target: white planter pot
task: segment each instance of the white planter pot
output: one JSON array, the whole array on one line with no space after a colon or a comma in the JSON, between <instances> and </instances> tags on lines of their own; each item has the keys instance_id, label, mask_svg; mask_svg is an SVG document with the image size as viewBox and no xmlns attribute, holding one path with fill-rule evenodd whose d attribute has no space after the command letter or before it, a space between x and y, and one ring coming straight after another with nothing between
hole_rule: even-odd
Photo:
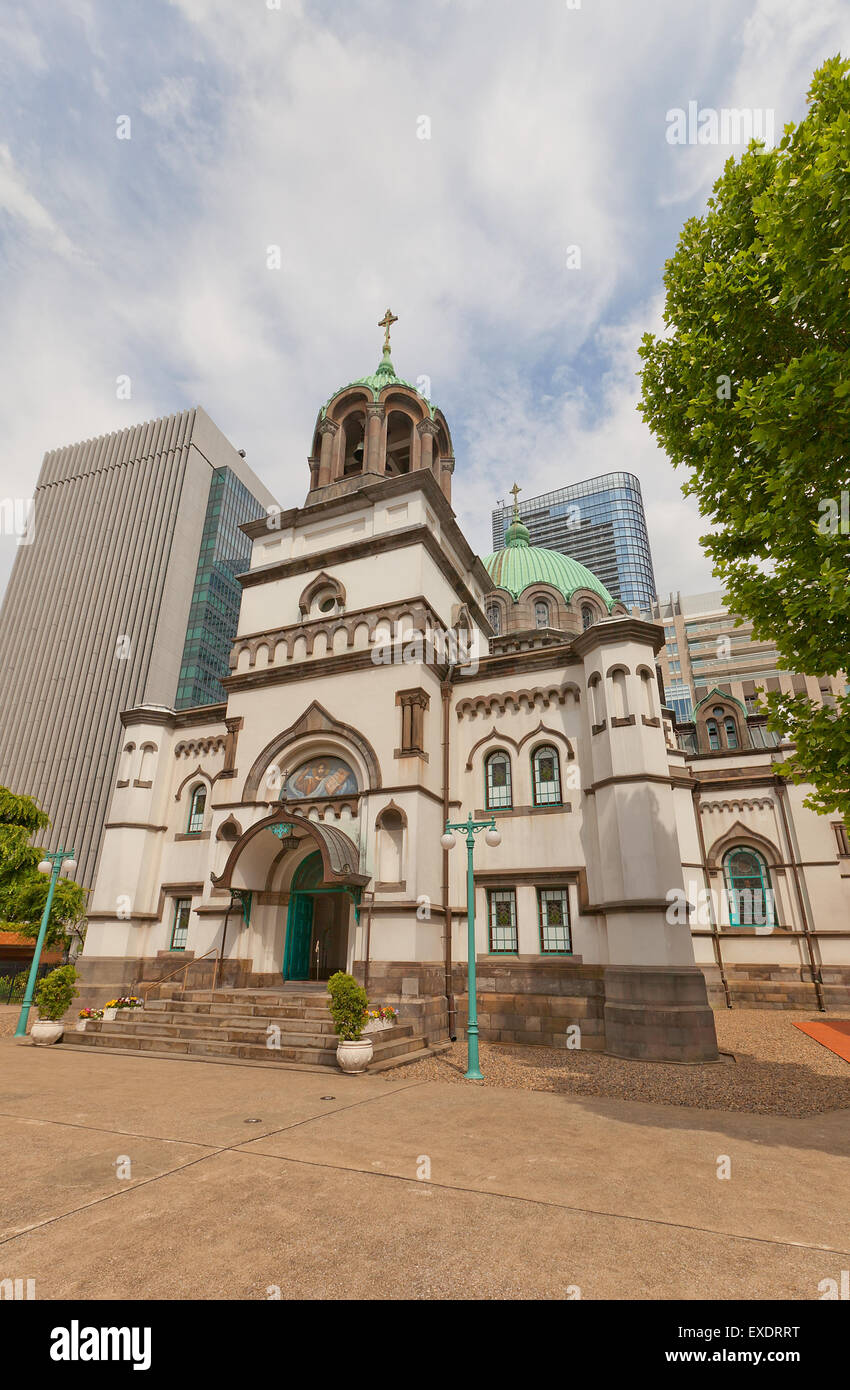
<instances>
[{"instance_id":1,"label":"white planter pot","mask_svg":"<svg viewBox=\"0 0 850 1390\"><path fill-rule=\"evenodd\" d=\"M388 1030L394 1026L393 1022L385 1020L372 1020L363 1028L363 1034L377 1033Z\"/></svg>"},{"instance_id":2,"label":"white planter pot","mask_svg":"<svg viewBox=\"0 0 850 1390\"><path fill-rule=\"evenodd\" d=\"M339 1041L337 1048L337 1061L342 1071L348 1074L358 1074L365 1071L373 1055L373 1046L371 1037L361 1037L358 1041Z\"/></svg>"},{"instance_id":3,"label":"white planter pot","mask_svg":"<svg viewBox=\"0 0 850 1390\"><path fill-rule=\"evenodd\" d=\"M103 1012L103 1017L102 1021L111 1021L115 1019L118 1011L116 1008L105 1008Z\"/></svg>"},{"instance_id":4,"label":"white planter pot","mask_svg":"<svg viewBox=\"0 0 850 1390\"><path fill-rule=\"evenodd\" d=\"M30 1035L35 1045L44 1046L55 1044L62 1038L64 1030L62 1023L49 1020L37 1019L32 1026Z\"/></svg>"}]
</instances>

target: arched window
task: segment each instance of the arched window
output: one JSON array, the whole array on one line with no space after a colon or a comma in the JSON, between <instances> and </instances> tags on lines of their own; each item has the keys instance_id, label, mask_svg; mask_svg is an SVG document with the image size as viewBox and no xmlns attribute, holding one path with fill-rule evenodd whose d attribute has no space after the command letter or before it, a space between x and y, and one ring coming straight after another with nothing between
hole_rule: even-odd
<instances>
[{"instance_id":1,"label":"arched window","mask_svg":"<svg viewBox=\"0 0 850 1390\"><path fill-rule=\"evenodd\" d=\"M353 411L345 419L343 423L342 452L342 471L344 477L361 472L363 467L365 448L365 414L359 411Z\"/></svg>"},{"instance_id":2,"label":"arched window","mask_svg":"<svg viewBox=\"0 0 850 1390\"><path fill-rule=\"evenodd\" d=\"M645 669L641 671L641 676L643 696L644 712L647 718L653 718L655 713L653 698L653 687L654 681L650 672Z\"/></svg>"},{"instance_id":3,"label":"arched window","mask_svg":"<svg viewBox=\"0 0 850 1390\"><path fill-rule=\"evenodd\" d=\"M581 607L582 630L586 630L594 624L595 617L593 608L590 605L586 604Z\"/></svg>"},{"instance_id":4,"label":"arched window","mask_svg":"<svg viewBox=\"0 0 850 1390\"><path fill-rule=\"evenodd\" d=\"M486 808L490 809L511 808L512 802L511 765L509 755L501 749L490 754L486 760Z\"/></svg>"},{"instance_id":5,"label":"arched window","mask_svg":"<svg viewBox=\"0 0 850 1390\"><path fill-rule=\"evenodd\" d=\"M491 605L487 608L486 615L495 635L501 635L501 611L497 605Z\"/></svg>"},{"instance_id":6,"label":"arched window","mask_svg":"<svg viewBox=\"0 0 850 1390\"><path fill-rule=\"evenodd\" d=\"M412 419L402 411L392 409L387 418L385 472L390 475L406 474L410 471L413 442L414 426Z\"/></svg>"},{"instance_id":7,"label":"arched window","mask_svg":"<svg viewBox=\"0 0 850 1390\"><path fill-rule=\"evenodd\" d=\"M535 619L535 624L538 629L543 628L547 628L550 624L550 615L549 604L544 600L537 600L534 607Z\"/></svg>"},{"instance_id":8,"label":"arched window","mask_svg":"<svg viewBox=\"0 0 850 1390\"><path fill-rule=\"evenodd\" d=\"M197 834L203 832L206 806L207 788L202 784L195 787L191 795L187 832L189 834Z\"/></svg>"},{"instance_id":9,"label":"arched window","mask_svg":"<svg viewBox=\"0 0 850 1390\"><path fill-rule=\"evenodd\" d=\"M553 746L541 746L535 750L532 756L533 794L535 805L552 805L561 804L561 790L558 752Z\"/></svg>"},{"instance_id":10,"label":"arched window","mask_svg":"<svg viewBox=\"0 0 850 1390\"><path fill-rule=\"evenodd\" d=\"M774 922L773 894L767 865L760 853L746 846L739 846L728 851L724 858L724 868L726 877L730 924L734 926L771 927Z\"/></svg>"},{"instance_id":11,"label":"arched window","mask_svg":"<svg viewBox=\"0 0 850 1390\"><path fill-rule=\"evenodd\" d=\"M709 741L709 748L712 750L719 750L721 746L720 736L717 723L714 719L709 719L706 723Z\"/></svg>"},{"instance_id":12,"label":"arched window","mask_svg":"<svg viewBox=\"0 0 850 1390\"><path fill-rule=\"evenodd\" d=\"M727 745L729 749L734 749L738 747L737 727L733 717L727 716L724 721Z\"/></svg>"}]
</instances>

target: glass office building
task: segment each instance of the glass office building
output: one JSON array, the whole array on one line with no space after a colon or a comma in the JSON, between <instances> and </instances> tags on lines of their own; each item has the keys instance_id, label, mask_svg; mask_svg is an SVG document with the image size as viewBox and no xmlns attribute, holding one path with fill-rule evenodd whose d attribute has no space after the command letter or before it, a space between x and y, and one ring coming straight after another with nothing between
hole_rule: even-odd
<instances>
[{"instance_id":1,"label":"glass office building","mask_svg":"<svg viewBox=\"0 0 850 1390\"><path fill-rule=\"evenodd\" d=\"M226 700L226 693L219 678L228 672L230 648L237 629L242 589L235 577L249 567L252 541L239 530L240 524L265 516L265 509L228 467L215 469L211 483L179 677L175 708L182 709Z\"/></svg>"},{"instance_id":2,"label":"glass office building","mask_svg":"<svg viewBox=\"0 0 850 1390\"><path fill-rule=\"evenodd\" d=\"M656 597L655 581L640 484L635 475L616 471L520 502L518 513L530 532L531 544L558 551L575 559L592 571L613 596L628 607L648 607ZM512 505L501 505L492 512L493 548L504 549L506 531L513 513Z\"/></svg>"}]
</instances>

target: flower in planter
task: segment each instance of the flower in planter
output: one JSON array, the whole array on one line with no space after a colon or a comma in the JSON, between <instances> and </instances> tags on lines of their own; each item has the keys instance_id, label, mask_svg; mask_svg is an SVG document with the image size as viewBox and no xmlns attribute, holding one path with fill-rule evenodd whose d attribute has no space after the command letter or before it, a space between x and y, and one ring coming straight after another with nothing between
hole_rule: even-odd
<instances>
[{"instance_id":1,"label":"flower in planter","mask_svg":"<svg viewBox=\"0 0 850 1390\"><path fill-rule=\"evenodd\" d=\"M367 1016L370 1021L391 1023L395 1023L399 1016L398 1011L392 1006L379 1006L378 1008L367 1010Z\"/></svg>"},{"instance_id":2,"label":"flower in planter","mask_svg":"<svg viewBox=\"0 0 850 1390\"><path fill-rule=\"evenodd\" d=\"M103 1018L103 1010L101 1009L84 1008L79 1013L79 1018L82 1019L99 1020Z\"/></svg>"}]
</instances>

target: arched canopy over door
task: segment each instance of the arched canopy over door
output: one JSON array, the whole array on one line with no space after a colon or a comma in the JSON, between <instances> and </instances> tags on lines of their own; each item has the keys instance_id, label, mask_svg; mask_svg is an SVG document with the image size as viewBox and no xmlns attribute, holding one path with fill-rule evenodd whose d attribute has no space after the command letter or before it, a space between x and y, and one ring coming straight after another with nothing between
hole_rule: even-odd
<instances>
[{"instance_id":1,"label":"arched canopy over door","mask_svg":"<svg viewBox=\"0 0 850 1390\"><path fill-rule=\"evenodd\" d=\"M212 883L219 888L230 888L234 886L233 877L242 854L255 837L277 825L289 824L308 834L315 840L323 868L323 883L330 885L366 886L370 876L359 872L359 849L345 832L334 826L298 815L288 814L284 803L270 815L257 822L246 831L234 845L220 876L211 875Z\"/></svg>"}]
</instances>

